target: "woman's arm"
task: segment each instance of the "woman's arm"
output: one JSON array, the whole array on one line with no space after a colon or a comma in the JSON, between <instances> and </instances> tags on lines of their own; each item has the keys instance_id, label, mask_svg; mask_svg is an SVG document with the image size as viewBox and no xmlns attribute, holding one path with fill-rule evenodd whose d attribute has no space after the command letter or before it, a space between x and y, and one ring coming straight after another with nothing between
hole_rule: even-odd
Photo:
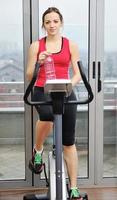
<instances>
[{"instance_id":1,"label":"woman's arm","mask_svg":"<svg viewBox=\"0 0 117 200\"><path fill-rule=\"evenodd\" d=\"M72 69L73 73L72 79L71 77L72 86L74 86L78 83L80 82L81 78L79 69L77 63L78 62L80 58L79 57L79 51L77 45L71 41L69 42L70 46L71 60Z\"/></svg>"},{"instance_id":2,"label":"woman's arm","mask_svg":"<svg viewBox=\"0 0 117 200\"><path fill-rule=\"evenodd\" d=\"M38 59L38 62L41 64L39 65L43 64L48 55L52 55L48 52L47 51L43 51L40 53L38 58L37 57L38 52L39 48L39 41L35 41L37 42L33 42L30 46L28 54L27 70L26 75L28 80L30 81L32 78L35 66L35 64L37 60Z\"/></svg>"},{"instance_id":3,"label":"woman's arm","mask_svg":"<svg viewBox=\"0 0 117 200\"><path fill-rule=\"evenodd\" d=\"M37 42L34 42L30 45L28 53L28 55L27 67L26 76L29 81L32 79L32 78L35 66L35 64L37 60L37 54L39 46L39 41L35 41Z\"/></svg>"}]
</instances>

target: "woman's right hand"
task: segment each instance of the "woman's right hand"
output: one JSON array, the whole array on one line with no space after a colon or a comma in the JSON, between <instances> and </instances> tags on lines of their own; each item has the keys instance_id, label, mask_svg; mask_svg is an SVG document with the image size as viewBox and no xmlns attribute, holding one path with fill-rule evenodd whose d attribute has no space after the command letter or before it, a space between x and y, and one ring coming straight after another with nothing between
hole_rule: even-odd
<instances>
[{"instance_id":1,"label":"woman's right hand","mask_svg":"<svg viewBox=\"0 0 117 200\"><path fill-rule=\"evenodd\" d=\"M52 54L46 51L44 51L40 53L38 58L38 62L41 64L43 64L45 60L47 57L48 56Z\"/></svg>"},{"instance_id":2,"label":"woman's right hand","mask_svg":"<svg viewBox=\"0 0 117 200\"><path fill-rule=\"evenodd\" d=\"M30 46L28 53L28 58L27 67L26 76L29 81L32 79L33 74L35 66L35 64L37 61L37 55L39 47L39 42L37 41L35 42L33 42ZM44 51L40 53L38 57L38 60L39 64L43 64L48 55L50 55L52 54L46 51Z\"/></svg>"}]
</instances>

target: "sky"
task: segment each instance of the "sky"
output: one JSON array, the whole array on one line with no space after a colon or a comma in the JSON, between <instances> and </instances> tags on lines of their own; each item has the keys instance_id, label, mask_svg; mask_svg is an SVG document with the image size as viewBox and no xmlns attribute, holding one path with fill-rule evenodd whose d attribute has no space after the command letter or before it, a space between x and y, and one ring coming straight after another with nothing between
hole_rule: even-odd
<instances>
[{"instance_id":1,"label":"sky","mask_svg":"<svg viewBox=\"0 0 117 200\"><path fill-rule=\"evenodd\" d=\"M64 17L64 26L63 33L64 33L75 40L77 40L81 48L86 47L88 42L88 4L88 0L56 0L39 0L39 14L41 19L41 17L43 12L50 6L55 6L59 8L62 13ZM18 43L19 46L23 46L21 45L23 38L23 26L22 19L23 21L22 14L22 0L0 0L0 42L7 41ZM105 0L106 4L105 5L105 37L105 48L108 49L112 49L117 50L117 46L115 40L116 40L117 32L117 0Z\"/></svg>"},{"instance_id":2,"label":"sky","mask_svg":"<svg viewBox=\"0 0 117 200\"><path fill-rule=\"evenodd\" d=\"M9 42L13 44L13 43L17 43L17 46L19 46L19 48L22 48L23 32L23 27L22 19L23 21L22 14L22 0L0 0L0 43Z\"/></svg>"}]
</instances>

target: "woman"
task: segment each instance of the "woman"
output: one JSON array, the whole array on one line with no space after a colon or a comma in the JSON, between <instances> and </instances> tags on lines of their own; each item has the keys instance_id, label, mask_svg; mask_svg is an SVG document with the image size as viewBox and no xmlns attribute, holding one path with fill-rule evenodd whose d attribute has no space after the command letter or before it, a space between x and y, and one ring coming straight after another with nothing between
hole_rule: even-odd
<instances>
[{"instance_id":1,"label":"woman","mask_svg":"<svg viewBox=\"0 0 117 200\"><path fill-rule=\"evenodd\" d=\"M69 72L69 65L73 66L72 67L73 75L71 79L72 84L73 88L81 79L79 71L77 66L77 62L79 59L79 54L78 49L76 44L66 38L61 36L60 31L63 24L63 17L59 10L54 7L50 7L43 13L42 20L42 27L46 30L47 36L43 38L39 39L39 41L33 42L29 48L29 52L27 68L27 79L31 81L36 61L40 62L40 69L35 85L33 99L36 101L47 100L44 94L44 85L46 77L45 78L44 63L45 59L49 56L53 57L55 68L56 78L60 79L61 78L68 79L69 77L68 70ZM66 105L65 110L63 116L63 125L62 129L63 133L62 140L63 142L64 158L66 162L67 169L70 180L70 199L82 199L80 195L79 191L77 187L77 163L78 165L77 153L75 145L75 128L77 105ZM36 106L37 111L39 115L39 119L36 124L36 132L35 145L32 158L30 162L29 161L29 166L32 171L36 173L40 173L42 171L43 167L42 155L43 149L43 144L46 138L50 133L53 126L53 115L51 106ZM75 100L76 98L73 91L67 100Z\"/></svg>"}]
</instances>

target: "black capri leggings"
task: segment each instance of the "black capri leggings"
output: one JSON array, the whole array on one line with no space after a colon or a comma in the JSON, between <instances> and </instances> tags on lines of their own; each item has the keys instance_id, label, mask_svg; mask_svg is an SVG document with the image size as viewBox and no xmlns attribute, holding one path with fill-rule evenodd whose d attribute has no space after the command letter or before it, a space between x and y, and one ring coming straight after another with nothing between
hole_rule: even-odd
<instances>
[{"instance_id":1,"label":"black capri leggings","mask_svg":"<svg viewBox=\"0 0 117 200\"><path fill-rule=\"evenodd\" d=\"M73 145L75 142L75 131L76 117L77 105L73 104L69 105L65 105L64 110L64 114L62 116L62 139L63 145L70 146L68 145ZM41 121L53 121L54 119L53 110L51 105L46 105L40 106L42 105L36 105L35 107L39 115L40 122ZM34 91L32 98L33 101L47 101L51 100L51 97L49 95L45 95L44 92L44 88L40 87L36 87L35 86ZM66 97L66 101L72 100L76 100L76 97L73 91L69 97Z\"/></svg>"}]
</instances>

